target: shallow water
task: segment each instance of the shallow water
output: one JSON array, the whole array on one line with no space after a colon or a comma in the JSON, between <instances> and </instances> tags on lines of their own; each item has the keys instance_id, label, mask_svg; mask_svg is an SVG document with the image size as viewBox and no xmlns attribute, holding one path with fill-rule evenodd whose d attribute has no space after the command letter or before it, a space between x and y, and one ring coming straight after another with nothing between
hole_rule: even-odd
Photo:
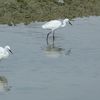
<instances>
[{"instance_id":1,"label":"shallow water","mask_svg":"<svg viewBox=\"0 0 100 100\"><path fill-rule=\"evenodd\" d=\"M8 85L11 89L8 91L4 91L2 86L0 94L0 100L55 100L91 100L100 99L100 94L99 96L100 90L100 36L100 17L89 17L87 18L80 18L74 19L76 20L72 22L73 26L68 25L64 28L57 30L55 34L55 38L54 47L52 47L52 35L49 39L49 45L46 44L46 35L48 31L44 30L41 28L42 22L40 23L36 22L26 26L22 24L15 26L0 25L0 46L2 46L9 45L11 48L14 54L9 56L9 58L1 61L0 64L0 76L4 76L8 81Z\"/></svg>"}]
</instances>

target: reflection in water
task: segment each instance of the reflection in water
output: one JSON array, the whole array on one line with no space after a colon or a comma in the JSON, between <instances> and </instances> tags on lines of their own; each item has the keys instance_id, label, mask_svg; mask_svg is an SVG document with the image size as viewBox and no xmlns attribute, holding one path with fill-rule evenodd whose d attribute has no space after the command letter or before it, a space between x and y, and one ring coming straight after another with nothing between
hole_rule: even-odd
<instances>
[{"instance_id":1,"label":"reflection in water","mask_svg":"<svg viewBox=\"0 0 100 100\"><path fill-rule=\"evenodd\" d=\"M51 57L57 58L58 57L64 54L64 50L66 49L59 47L55 46L55 43L53 39L53 43L51 43L47 42L47 47L45 48L45 52L46 56Z\"/></svg>"},{"instance_id":2,"label":"reflection in water","mask_svg":"<svg viewBox=\"0 0 100 100\"><path fill-rule=\"evenodd\" d=\"M3 92L11 90L10 89L10 87L8 85L8 81L6 77L4 76L0 76L0 92Z\"/></svg>"},{"instance_id":3,"label":"reflection in water","mask_svg":"<svg viewBox=\"0 0 100 100\"><path fill-rule=\"evenodd\" d=\"M68 50L67 51L65 54L66 55L70 55L71 53L71 48Z\"/></svg>"},{"instance_id":4,"label":"reflection in water","mask_svg":"<svg viewBox=\"0 0 100 100\"><path fill-rule=\"evenodd\" d=\"M58 57L63 54L64 49L59 47L54 46L54 44L51 44L47 45L47 46L45 50L45 54L49 57Z\"/></svg>"},{"instance_id":5,"label":"reflection in water","mask_svg":"<svg viewBox=\"0 0 100 100\"><path fill-rule=\"evenodd\" d=\"M66 51L65 50L64 48L59 47L55 46L55 40L53 38L53 43L49 43L49 41L45 41L47 42L47 47L45 48L45 52L46 56L51 57L57 58L58 57L62 55L64 56L72 54L71 53L71 48Z\"/></svg>"}]
</instances>

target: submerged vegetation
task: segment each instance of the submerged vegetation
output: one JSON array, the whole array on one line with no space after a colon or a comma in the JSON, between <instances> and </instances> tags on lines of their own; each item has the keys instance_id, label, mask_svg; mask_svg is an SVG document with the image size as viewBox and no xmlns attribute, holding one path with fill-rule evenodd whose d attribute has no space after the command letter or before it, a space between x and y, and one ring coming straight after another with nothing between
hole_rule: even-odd
<instances>
[{"instance_id":1,"label":"submerged vegetation","mask_svg":"<svg viewBox=\"0 0 100 100\"><path fill-rule=\"evenodd\" d=\"M12 23L14 24L18 23L23 22L26 24L30 23L32 21L43 21L53 19L63 18L67 17L71 19L76 17L89 16L95 15L98 16L100 15L100 0L62 0L64 2L59 2L57 1L62 1L60 0L0 0L0 23L4 24L8 24L11 25Z\"/></svg>"}]
</instances>

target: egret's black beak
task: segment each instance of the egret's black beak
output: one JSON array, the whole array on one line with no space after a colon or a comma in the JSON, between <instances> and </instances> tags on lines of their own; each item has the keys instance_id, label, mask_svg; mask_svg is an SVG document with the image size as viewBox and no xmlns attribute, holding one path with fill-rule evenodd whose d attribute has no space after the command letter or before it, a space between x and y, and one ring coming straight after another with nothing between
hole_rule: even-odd
<instances>
[{"instance_id":1,"label":"egret's black beak","mask_svg":"<svg viewBox=\"0 0 100 100\"><path fill-rule=\"evenodd\" d=\"M9 48L10 53L12 53L13 55L13 53Z\"/></svg>"},{"instance_id":2,"label":"egret's black beak","mask_svg":"<svg viewBox=\"0 0 100 100\"><path fill-rule=\"evenodd\" d=\"M72 25L72 24L69 20L69 24Z\"/></svg>"}]
</instances>

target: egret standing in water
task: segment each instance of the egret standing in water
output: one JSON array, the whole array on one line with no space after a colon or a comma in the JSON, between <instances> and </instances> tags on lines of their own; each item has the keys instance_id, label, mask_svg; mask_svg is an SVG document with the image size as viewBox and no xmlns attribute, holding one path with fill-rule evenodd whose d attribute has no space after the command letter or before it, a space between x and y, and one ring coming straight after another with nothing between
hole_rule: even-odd
<instances>
[{"instance_id":1,"label":"egret standing in water","mask_svg":"<svg viewBox=\"0 0 100 100\"><path fill-rule=\"evenodd\" d=\"M42 26L43 29L51 30L47 35L47 39L46 37L47 41L47 45L48 43L48 38L51 33L53 33L53 42L55 38L54 36L55 30L62 27L65 27L67 22L71 25L72 25L69 19L65 18L67 19L62 20L64 21L56 20L52 20L48 22L43 25Z\"/></svg>"},{"instance_id":2,"label":"egret standing in water","mask_svg":"<svg viewBox=\"0 0 100 100\"><path fill-rule=\"evenodd\" d=\"M5 46L4 48L3 47L0 47L0 60L7 58L9 56L9 52L13 54L10 48L10 46ZM10 51L8 52L8 51Z\"/></svg>"}]
</instances>

